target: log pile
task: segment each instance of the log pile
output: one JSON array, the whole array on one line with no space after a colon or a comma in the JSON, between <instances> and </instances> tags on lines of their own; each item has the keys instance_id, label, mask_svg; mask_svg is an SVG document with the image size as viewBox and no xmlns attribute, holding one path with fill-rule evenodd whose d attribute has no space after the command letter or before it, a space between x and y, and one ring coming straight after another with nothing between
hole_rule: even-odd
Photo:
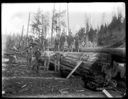
<instances>
[{"instance_id":1,"label":"log pile","mask_svg":"<svg viewBox=\"0 0 128 99\"><path fill-rule=\"evenodd\" d=\"M103 53L102 56L100 53L100 55L97 53L86 53L72 54L66 53L68 54L64 57L63 58L62 60L61 58L61 65L64 65L61 67L67 66L71 68L74 68L79 60L82 60L83 62L79 69L89 70L93 64L97 61L100 63L102 61L103 64L107 59L108 61L107 55L106 58L104 53L104 57L102 57ZM82 59L80 59L82 55L83 55ZM105 62L109 64L110 62ZM99 57L100 60L98 60ZM110 59L108 60L110 61Z\"/></svg>"},{"instance_id":2,"label":"log pile","mask_svg":"<svg viewBox=\"0 0 128 99\"><path fill-rule=\"evenodd\" d=\"M81 76L82 76L84 81L85 81L86 87L88 87L94 90L97 90L102 87L102 88L109 85L110 82L112 82L112 76L113 78L112 74L117 71L115 71L116 69L117 68L112 65L112 61L111 57L112 58L111 54L107 53L90 52L81 52L77 53L66 53L65 56L61 57L60 63L61 67L61 71L62 75L66 77L75 67L80 60L84 62L79 66L79 68L73 73ZM114 82L112 86L114 86L115 83Z\"/></svg>"}]
</instances>

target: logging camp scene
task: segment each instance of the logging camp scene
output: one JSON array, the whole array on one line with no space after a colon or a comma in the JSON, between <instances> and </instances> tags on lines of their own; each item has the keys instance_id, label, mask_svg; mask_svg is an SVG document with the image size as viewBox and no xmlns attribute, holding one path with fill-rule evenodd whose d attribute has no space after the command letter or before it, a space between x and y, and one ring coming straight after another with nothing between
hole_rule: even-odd
<instances>
[{"instance_id":1,"label":"logging camp scene","mask_svg":"<svg viewBox=\"0 0 128 99\"><path fill-rule=\"evenodd\" d=\"M2 58L2 97L29 97L33 98L62 97L102 97L108 98L125 97L127 88L126 85L126 43L125 39L126 35L126 30L125 3L121 2L110 2L102 3L104 2L72 3L56 3L2 3Z\"/></svg>"}]
</instances>

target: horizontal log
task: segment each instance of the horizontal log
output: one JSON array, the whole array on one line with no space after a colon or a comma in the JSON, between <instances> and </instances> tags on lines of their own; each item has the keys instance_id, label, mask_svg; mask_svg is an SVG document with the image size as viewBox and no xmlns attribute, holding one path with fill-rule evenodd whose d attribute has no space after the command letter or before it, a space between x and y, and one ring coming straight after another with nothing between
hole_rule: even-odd
<instances>
[{"instance_id":1,"label":"horizontal log","mask_svg":"<svg viewBox=\"0 0 128 99\"><path fill-rule=\"evenodd\" d=\"M95 52L104 53L108 53L114 55L116 55L122 57L126 57L126 51L125 50L127 49L123 48L95 48L91 49L93 48L89 49L90 48L87 49L83 48L85 49L80 49L80 51L85 52Z\"/></svg>"},{"instance_id":2,"label":"horizontal log","mask_svg":"<svg viewBox=\"0 0 128 99\"><path fill-rule=\"evenodd\" d=\"M79 55L81 53L82 54L86 52L90 52L101 53L106 53L114 55L118 55L116 56L119 57L125 58L126 56L126 51L125 50L127 49L123 48L104 48L98 47L96 48L80 48L79 51L81 52L64 52L56 51L56 52L64 55L64 56L68 54L74 54Z\"/></svg>"}]
</instances>

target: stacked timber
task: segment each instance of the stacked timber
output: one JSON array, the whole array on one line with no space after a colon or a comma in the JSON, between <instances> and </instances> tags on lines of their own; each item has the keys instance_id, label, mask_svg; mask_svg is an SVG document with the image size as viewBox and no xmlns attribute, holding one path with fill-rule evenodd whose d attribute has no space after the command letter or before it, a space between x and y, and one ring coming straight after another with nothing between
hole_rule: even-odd
<instances>
[{"instance_id":1,"label":"stacked timber","mask_svg":"<svg viewBox=\"0 0 128 99\"><path fill-rule=\"evenodd\" d=\"M61 74L65 77L67 77L71 71L75 68L80 61L82 61L82 64L77 68L73 74L76 75L74 74L80 75L83 79L85 83L86 88L88 87L89 89L96 90L101 90L103 88L112 88L112 89L116 87L116 84L118 87L118 81L115 82L115 79L112 78L117 77L118 72L121 72L122 78L125 79L125 71L124 73L125 68L124 68L121 70L117 68L120 66L113 64L113 61L115 61L115 59L113 59L113 54L117 56L115 57L120 59L121 56L125 57L124 51L122 56L122 52L118 50L114 51L113 48L111 51L114 53L108 52L110 51L109 49L107 54L107 50L104 49L99 51L97 50L93 52L88 52L90 51L84 52L78 52L80 53L73 52L69 52L65 53L63 57L62 56L60 61L61 69ZM116 53L119 51L121 53Z\"/></svg>"},{"instance_id":2,"label":"stacked timber","mask_svg":"<svg viewBox=\"0 0 128 99\"><path fill-rule=\"evenodd\" d=\"M67 73L67 75L70 73L80 60L82 61L82 63L79 67L74 73L75 74L77 74L83 77L84 78L86 78L85 82L88 83L89 80L89 84L92 83L93 83L92 85L88 85L89 87L94 85L96 87L94 88L99 87L100 87L106 84L106 80L104 76L106 74L103 72L103 68L107 67L105 66L110 67L111 65L111 56L110 54L102 53L86 52L88 53L82 52L78 52L80 53L68 53L62 58L61 59L60 66L61 64L61 72L63 73Z\"/></svg>"},{"instance_id":3,"label":"stacked timber","mask_svg":"<svg viewBox=\"0 0 128 99\"><path fill-rule=\"evenodd\" d=\"M125 54L125 49L123 48L113 49L107 48L101 49L103 48L95 48L93 49L80 49L81 51L85 51L83 52L54 52L54 54L50 56L50 61L54 62L56 59L60 61L60 72L63 77L68 77L73 70L74 70L73 75L80 75L83 79L85 83L86 89L87 87L90 89L96 90L100 90L103 88L115 88L115 86L119 86L117 83L119 82L114 80L115 77L120 78L117 76L120 71L121 74L123 79L126 79L125 73L123 73L125 69L125 63L126 59ZM123 65L122 69L118 69L119 66L114 64L113 65L113 61L123 62L124 66ZM82 65L81 63L80 66L77 65L82 61ZM76 70L75 71L75 67L77 67L77 66L79 67ZM124 80L123 82L125 83Z\"/></svg>"},{"instance_id":4,"label":"stacked timber","mask_svg":"<svg viewBox=\"0 0 128 99\"><path fill-rule=\"evenodd\" d=\"M90 53L92 52L88 53L82 53L84 52L75 54L70 53L66 53L68 54L64 57L63 58L62 60L61 58L61 65L62 65L64 66L62 67L67 66L71 68L74 68L76 65L78 61L82 60L83 62L82 66L79 67L86 70L87 68L87 70L90 69L93 64L97 61L98 61L99 56L102 62L106 61L105 60L105 57L107 61L107 59L104 55L104 57L101 57L101 53L100 55L97 53Z\"/></svg>"}]
</instances>

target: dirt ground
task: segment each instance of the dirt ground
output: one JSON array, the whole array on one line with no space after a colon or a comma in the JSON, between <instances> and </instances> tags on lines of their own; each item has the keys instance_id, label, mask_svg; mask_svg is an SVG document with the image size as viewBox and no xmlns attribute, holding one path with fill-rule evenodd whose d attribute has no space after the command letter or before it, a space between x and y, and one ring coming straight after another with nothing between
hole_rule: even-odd
<instances>
[{"instance_id":1,"label":"dirt ground","mask_svg":"<svg viewBox=\"0 0 128 99\"><path fill-rule=\"evenodd\" d=\"M82 79L78 76L73 76L70 78L69 79L61 78L60 74L53 71L48 71L40 70L38 74L33 71L24 64L20 64L22 63L18 64L8 65L3 66L4 70L2 72L2 96L5 97L42 97L42 98L45 97L107 97L101 92L95 92L84 88L84 83ZM115 91L111 91L111 94L115 97L120 97L120 95L119 94L114 92Z\"/></svg>"}]
</instances>

